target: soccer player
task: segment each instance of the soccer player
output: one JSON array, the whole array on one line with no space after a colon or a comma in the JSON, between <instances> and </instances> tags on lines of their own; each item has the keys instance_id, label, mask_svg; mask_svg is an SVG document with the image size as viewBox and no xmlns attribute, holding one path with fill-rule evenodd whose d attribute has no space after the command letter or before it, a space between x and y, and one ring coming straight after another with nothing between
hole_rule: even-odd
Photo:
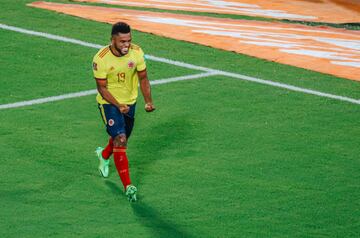
<instances>
[{"instance_id":1,"label":"soccer player","mask_svg":"<svg viewBox=\"0 0 360 238\"><path fill-rule=\"evenodd\" d=\"M111 37L111 44L100 49L93 59L93 72L97 86L98 94L96 98L103 120L106 125L107 132L110 136L109 142L105 148L99 147L95 151L99 159L99 172L104 177L108 177L109 173L109 157L113 155L116 168L122 182L126 195L131 202L136 201L137 188L131 184L129 173L128 159L126 154L127 142L131 134L134 123L134 117L139 84L145 103L145 108L146 112L151 112L155 110L152 100L150 84L147 75L146 66L142 49L135 44L131 43L132 39L130 26L123 22L118 22L112 26Z\"/></svg>"}]
</instances>

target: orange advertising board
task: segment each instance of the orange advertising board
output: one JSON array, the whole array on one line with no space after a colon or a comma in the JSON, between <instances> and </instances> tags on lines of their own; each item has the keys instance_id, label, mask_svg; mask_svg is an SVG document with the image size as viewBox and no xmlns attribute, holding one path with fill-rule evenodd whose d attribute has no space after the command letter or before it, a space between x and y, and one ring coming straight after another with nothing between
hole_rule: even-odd
<instances>
[{"instance_id":1,"label":"orange advertising board","mask_svg":"<svg viewBox=\"0 0 360 238\"><path fill-rule=\"evenodd\" d=\"M36 2L29 5L34 7L46 9L101 22L112 23L119 21L126 21L136 30L185 41L197 43L212 47L244 54L264 59L333 75L349 79L360 81L360 35L358 31L319 27L311 27L302 25L255 21L237 20L194 16L131 10L70 4L63 4L43 2ZM241 67L241 61L238 66Z\"/></svg>"},{"instance_id":2,"label":"orange advertising board","mask_svg":"<svg viewBox=\"0 0 360 238\"><path fill-rule=\"evenodd\" d=\"M175 10L199 12L206 12L224 14L229 14L242 15L282 19L309 21L319 22L338 23L360 22L360 0L324 0L320 1L312 0L232 0L224 0L220 1L216 0L136 0L127 1L115 0L74 0L80 2L88 2L127 6L151 8L171 10Z\"/></svg>"}]
</instances>

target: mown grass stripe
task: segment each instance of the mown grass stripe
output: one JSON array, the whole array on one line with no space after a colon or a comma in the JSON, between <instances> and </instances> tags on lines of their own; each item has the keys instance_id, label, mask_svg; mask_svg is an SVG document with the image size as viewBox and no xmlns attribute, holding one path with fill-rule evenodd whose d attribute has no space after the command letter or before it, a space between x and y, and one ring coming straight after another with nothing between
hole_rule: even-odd
<instances>
[{"instance_id":1,"label":"mown grass stripe","mask_svg":"<svg viewBox=\"0 0 360 238\"><path fill-rule=\"evenodd\" d=\"M93 95L97 93L96 89L92 90L88 90L79 92L65 94L56 96L52 96L43 98L36 99L12 103L0 105L0 110L5 109L15 108L34 105L63 100L68 99L81 97L91 95ZM153 85L157 85L169 83L179 81L194 79L216 75L216 73L208 72L210 73L205 73L195 74L177 77L162 79L151 81L152 86Z\"/></svg>"},{"instance_id":2,"label":"mown grass stripe","mask_svg":"<svg viewBox=\"0 0 360 238\"><path fill-rule=\"evenodd\" d=\"M336 95L318 91L299 87L287 84L257 78L239 74L235 73L218 70L209 68L186 63L163 58L150 55L146 55L147 59L159 62L161 62L182 67L192 69L208 72L229 77L253 82L257 83L286 89L292 91L300 92L313 95L332 99L351 103L360 105L360 100L344 96ZM38 32L16 27L6 25L0 23L0 28L30 35L38 36L59 41L67 42L93 48L100 48L104 46L95 44L74 39L42 32Z\"/></svg>"}]
</instances>

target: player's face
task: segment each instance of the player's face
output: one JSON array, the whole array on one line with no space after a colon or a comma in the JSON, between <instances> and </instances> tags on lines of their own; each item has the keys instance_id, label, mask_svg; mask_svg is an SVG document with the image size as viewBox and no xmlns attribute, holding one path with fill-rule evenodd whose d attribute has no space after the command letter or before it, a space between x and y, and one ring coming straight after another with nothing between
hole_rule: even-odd
<instances>
[{"instance_id":1,"label":"player's face","mask_svg":"<svg viewBox=\"0 0 360 238\"><path fill-rule=\"evenodd\" d=\"M112 37L112 43L114 47L121 55L125 55L128 53L131 43L132 38L131 37L131 33L125 33L127 34L120 33Z\"/></svg>"}]
</instances>

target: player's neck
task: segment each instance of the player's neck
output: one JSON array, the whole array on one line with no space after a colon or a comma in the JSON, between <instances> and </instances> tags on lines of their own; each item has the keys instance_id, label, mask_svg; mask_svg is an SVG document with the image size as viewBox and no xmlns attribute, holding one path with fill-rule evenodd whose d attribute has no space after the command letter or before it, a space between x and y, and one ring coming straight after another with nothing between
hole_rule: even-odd
<instances>
[{"instance_id":1,"label":"player's neck","mask_svg":"<svg viewBox=\"0 0 360 238\"><path fill-rule=\"evenodd\" d=\"M121 57L125 55L123 54L117 50L116 49L113 45L109 45L111 46L109 47L112 54L117 57Z\"/></svg>"}]
</instances>

